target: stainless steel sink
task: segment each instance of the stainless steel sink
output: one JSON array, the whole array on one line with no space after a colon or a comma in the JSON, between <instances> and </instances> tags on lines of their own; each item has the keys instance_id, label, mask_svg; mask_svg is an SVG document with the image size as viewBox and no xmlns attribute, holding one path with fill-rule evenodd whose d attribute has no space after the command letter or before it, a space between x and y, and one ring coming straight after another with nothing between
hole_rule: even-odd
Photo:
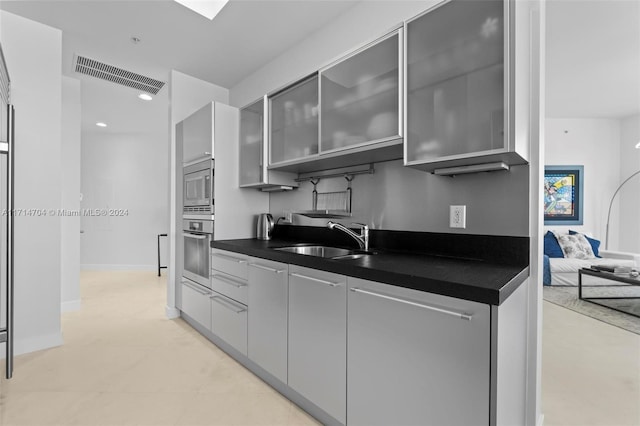
<instances>
[{"instance_id":1,"label":"stainless steel sink","mask_svg":"<svg viewBox=\"0 0 640 426\"><path fill-rule=\"evenodd\" d=\"M373 251L365 251L358 249L348 249L319 245L297 245L293 246L290 246L273 249L276 250L305 255L327 258L338 260L351 260L360 259L367 256L377 254Z\"/></svg>"},{"instance_id":2,"label":"stainless steel sink","mask_svg":"<svg viewBox=\"0 0 640 426\"><path fill-rule=\"evenodd\" d=\"M284 251L298 254L314 256L318 257L331 258L352 254L354 250L326 246L316 245L311 246L293 246L277 248L274 250Z\"/></svg>"}]
</instances>

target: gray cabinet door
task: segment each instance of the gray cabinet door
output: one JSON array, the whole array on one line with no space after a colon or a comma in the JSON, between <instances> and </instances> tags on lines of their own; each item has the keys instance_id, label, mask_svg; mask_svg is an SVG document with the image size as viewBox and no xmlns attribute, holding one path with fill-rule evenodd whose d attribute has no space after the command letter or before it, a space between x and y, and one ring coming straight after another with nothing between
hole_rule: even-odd
<instances>
[{"instance_id":1,"label":"gray cabinet door","mask_svg":"<svg viewBox=\"0 0 640 426\"><path fill-rule=\"evenodd\" d=\"M486 305L348 277L348 425L488 425L490 401L490 308Z\"/></svg>"},{"instance_id":2,"label":"gray cabinet door","mask_svg":"<svg viewBox=\"0 0 640 426\"><path fill-rule=\"evenodd\" d=\"M197 284L184 280L181 284L181 289L182 311L210 331L211 325L211 309L209 299L212 292Z\"/></svg>"},{"instance_id":3,"label":"gray cabinet door","mask_svg":"<svg viewBox=\"0 0 640 426\"><path fill-rule=\"evenodd\" d=\"M247 306L213 291L210 298L211 302L211 331L227 343L232 346L245 356L247 353Z\"/></svg>"},{"instance_id":4,"label":"gray cabinet door","mask_svg":"<svg viewBox=\"0 0 640 426\"><path fill-rule=\"evenodd\" d=\"M289 265L289 314L288 385L342 423L346 420L346 277L321 271Z\"/></svg>"},{"instance_id":5,"label":"gray cabinet door","mask_svg":"<svg viewBox=\"0 0 640 426\"><path fill-rule=\"evenodd\" d=\"M192 114L183 121L183 162L187 163L202 158L207 157L214 158L213 145L213 104L208 104Z\"/></svg>"},{"instance_id":6,"label":"gray cabinet door","mask_svg":"<svg viewBox=\"0 0 640 426\"><path fill-rule=\"evenodd\" d=\"M287 318L288 296L288 265L280 263L255 258L250 260L249 269L248 295L251 308L248 314L248 357L264 369L283 382L287 384Z\"/></svg>"}]
</instances>

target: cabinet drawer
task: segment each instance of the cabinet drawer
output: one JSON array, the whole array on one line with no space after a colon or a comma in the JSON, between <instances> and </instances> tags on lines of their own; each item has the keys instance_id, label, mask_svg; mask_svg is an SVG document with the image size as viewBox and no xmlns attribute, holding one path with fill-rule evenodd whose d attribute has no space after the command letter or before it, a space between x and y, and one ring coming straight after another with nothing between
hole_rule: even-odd
<instances>
[{"instance_id":1,"label":"cabinet drawer","mask_svg":"<svg viewBox=\"0 0 640 426\"><path fill-rule=\"evenodd\" d=\"M211 308L209 300L212 293L211 291L193 283L182 281L182 312L183 312L203 326L210 330L211 327Z\"/></svg>"},{"instance_id":2,"label":"cabinet drawer","mask_svg":"<svg viewBox=\"0 0 640 426\"><path fill-rule=\"evenodd\" d=\"M212 332L246 356L247 354L247 306L237 302L218 293L213 292L210 298L212 318Z\"/></svg>"},{"instance_id":3,"label":"cabinet drawer","mask_svg":"<svg viewBox=\"0 0 640 426\"><path fill-rule=\"evenodd\" d=\"M235 276L245 280L247 279L248 271L247 267L248 261L248 256L236 253L214 249L211 249L211 268L221 272Z\"/></svg>"},{"instance_id":4,"label":"cabinet drawer","mask_svg":"<svg viewBox=\"0 0 640 426\"><path fill-rule=\"evenodd\" d=\"M212 268L210 277L211 283L211 287L213 290L239 302L246 305L248 304L248 297L247 280L226 274Z\"/></svg>"}]
</instances>

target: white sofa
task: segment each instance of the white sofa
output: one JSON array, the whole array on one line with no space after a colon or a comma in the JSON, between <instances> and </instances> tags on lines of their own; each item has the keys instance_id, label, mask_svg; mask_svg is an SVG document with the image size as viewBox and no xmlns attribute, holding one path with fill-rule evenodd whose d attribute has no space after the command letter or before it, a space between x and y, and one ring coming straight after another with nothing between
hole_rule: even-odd
<instances>
[{"instance_id":1,"label":"white sofa","mask_svg":"<svg viewBox=\"0 0 640 426\"><path fill-rule=\"evenodd\" d=\"M594 265L612 265L636 267L640 266L640 254L603 250L599 251L600 258L581 260L583 259L557 258L549 258L549 263L551 275L551 285L568 286L578 286L578 269L585 268Z\"/></svg>"}]
</instances>

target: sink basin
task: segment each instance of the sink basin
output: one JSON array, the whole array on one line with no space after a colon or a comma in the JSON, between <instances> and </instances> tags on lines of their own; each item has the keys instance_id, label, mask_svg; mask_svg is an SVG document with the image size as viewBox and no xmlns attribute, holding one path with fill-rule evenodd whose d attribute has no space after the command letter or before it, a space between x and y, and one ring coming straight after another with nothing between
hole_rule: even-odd
<instances>
[{"instance_id":1,"label":"sink basin","mask_svg":"<svg viewBox=\"0 0 640 426\"><path fill-rule=\"evenodd\" d=\"M357 249L348 249L319 245L295 245L297 246L292 246L277 248L273 249L298 254L307 255L332 259L337 260L353 260L362 258L377 253L373 251L365 251Z\"/></svg>"},{"instance_id":2,"label":"sink basin","mask_svg":"<svg viewBox=\"0 0 640 426\"><path fill-rule=\"evenodd\" d=\"M311 246L294 246L278 248L274 250L284 251L298 254L314 256L318 257L331 258L352 254L355 251L353 250L326 246L316 245Z\"/></svg>"}]
</instances>

